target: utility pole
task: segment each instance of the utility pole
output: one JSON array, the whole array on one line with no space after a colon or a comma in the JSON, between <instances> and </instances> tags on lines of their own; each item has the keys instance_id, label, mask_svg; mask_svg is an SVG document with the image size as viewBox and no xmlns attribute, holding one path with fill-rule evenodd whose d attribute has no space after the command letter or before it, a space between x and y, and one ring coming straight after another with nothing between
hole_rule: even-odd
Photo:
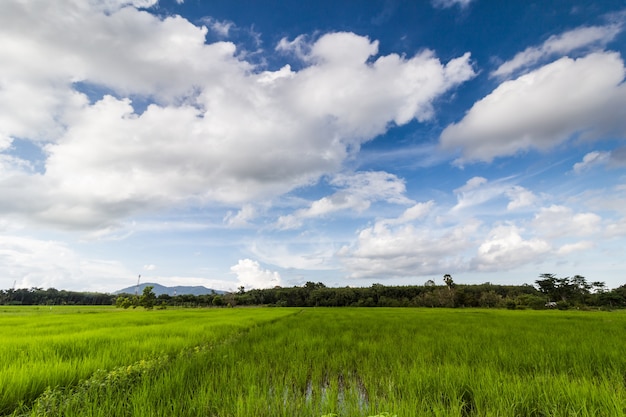
<instances>
[{"instance_id":1,"label":"utility pole","mask_svg":"<svg viewBox=\"0 0 626 417\"><path fill-rule=\"evenodd\" d=\"M141 275L139 274L136 287L135 292L135 296L138 296L138 293L140 281Z\"/></svg>"}]
</instances>

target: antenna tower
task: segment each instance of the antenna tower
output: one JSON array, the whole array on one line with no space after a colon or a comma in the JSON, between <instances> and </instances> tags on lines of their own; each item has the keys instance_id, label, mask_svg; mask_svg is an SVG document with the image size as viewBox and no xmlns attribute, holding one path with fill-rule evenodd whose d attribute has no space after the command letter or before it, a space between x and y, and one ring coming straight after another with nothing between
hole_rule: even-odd
<instances>
[{"instance_id":1,"label":"antenna tower","mask_svg":"<svg viewBox=\"0 0 626 417\"><path fill-rule=\"evenodd\" d=\"M136 287L135 292L135 296L138 296L139 287L141 276L140 274L139 274Z\"/></svg>"}]
</instances>

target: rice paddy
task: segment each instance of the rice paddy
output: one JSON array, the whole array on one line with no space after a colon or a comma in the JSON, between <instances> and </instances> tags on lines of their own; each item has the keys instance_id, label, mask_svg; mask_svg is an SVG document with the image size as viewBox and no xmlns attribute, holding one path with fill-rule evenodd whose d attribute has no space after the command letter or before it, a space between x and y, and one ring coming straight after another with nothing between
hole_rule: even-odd
<instances>
[{"instance_id":1,"label":"rice paddy","mask_svg":"<svg viewBox=\"0 0 626 417\"><path fill-rule=\"evenodd\" d=\"M243 417L306 416L317 417L384 416L626 416L626 312L536 311L380 308L302 309L275 308L207 309L151 311L71 308L52 311L18 308L0 310L0 388L0 415L115 416L231 416Z\"/></svg>"}]
</instances>

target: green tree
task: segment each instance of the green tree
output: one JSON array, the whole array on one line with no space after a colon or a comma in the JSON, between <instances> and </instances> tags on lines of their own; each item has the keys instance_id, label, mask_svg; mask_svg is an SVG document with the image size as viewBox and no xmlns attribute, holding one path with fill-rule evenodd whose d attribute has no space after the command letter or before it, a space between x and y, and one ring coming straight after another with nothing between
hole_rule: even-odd
<instances>
[{"instance_id":1,"label":"green tree","mask_svg":"<svg viewBox=\"0 0 626 417\"><path fill-rule=\"evenodd\" d=\"M592 288L592 284L588 283L585 277L580 275L576 275L570 279L570 287L572 291L572 296L579 304L586 305Z\"/></svg>"},{"instance_id":2,"label":"green tree","mask_svg":"<svg viewBox=\"0 0 626 417\"><path fill-rule=\"evenodd\" d=\"M445 274L443 277L443 279L445 283L449 290L451 290L455 285L453 281L452 276L449 274Z\"/></svg>"},{"instance_id":3,"label":"green tree","mask_svg":"<svg viewBox=\"0 0 626 417\"><path fill-rule=\"evenodd\" d=\"M534 281L537 285L539 290L542 294L546 295L549 301L556 301L560 298L559 295L559 285L558 280L554 274L544 273L540 275L541 279Z\"/></svg>"},{"instance_id":4,"label":"green tree","mask_svg":"<svg viewBox=\"0 0 626 417\"><path fill-rule=\"evenodd\" d=\"M143 290L143 292L139 300L139 305L143 307L148 310L152 309L154 307L156 300L156 296L154 292L152 291L154 287L152 286L146 286Z\"/></svg>"},{"instance_id":5,"label":"green tree","mask_svg":"<svg viewBox=\"0 0 626 417\"><path fill-rule=\"evenodd\" d=\"M218 306L219 307L224 305L224 300L222 296L221 296L218 295L213 298L212 303L214 306Z\"/></svg>"},{"instance_id":6,"label":"green tree","mask_svg":"<svg viewBox=\"0 0 626 417\"><path fill-rule=\"evenodd\" d=\"M591 285L594 288L595 292L596 293L602 293L606 292L606 285L604 282L598 281L594 281L596 282L592 282Z\"/></svg>"},{"instance_id":7,"label":"green tree","mask_svg":"<svg viewBox=\"0 0 626 417\"><path fill-rule=\"evenodd\" d=\"M488 290L490 291L483 292L480 297L479 302L481 307L486 307L490 308L497 307L502 303L502 296L498 294L493 290Z\"/></svg>"},{"instance_id":8,"label":"green tree","mask_svg":"<svg viewBox=\"0 0 626 417\"><path fill-rule=\"evenodd\" d=\"M127 309L133 305L132 301L129 297L123 296L118 296L116 299L116 307L118 308L122 308Z\"/></svg>"}]
</instances>

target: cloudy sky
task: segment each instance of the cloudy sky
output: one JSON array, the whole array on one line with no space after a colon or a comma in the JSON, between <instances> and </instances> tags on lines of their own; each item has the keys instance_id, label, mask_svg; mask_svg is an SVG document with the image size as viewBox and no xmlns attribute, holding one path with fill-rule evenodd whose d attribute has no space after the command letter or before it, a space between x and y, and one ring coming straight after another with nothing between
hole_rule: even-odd
<instances>
[{"instance_id":1,"label":"cloudy sky","mask_svg":"<svg viewBox=\"0 0 626 417\"><path fill-rule=\"evenodd\" d=\"M203 285L221 290L300 285L310 280L331 286L416 285L451 273L457 283L532 284L542 272L566 276L579 274L613 288L626 283L624 256L626 243L626 9L622 0L586 1L397 0L347 1L55 0L1 0L0 15L0 287L112 291L135 284L137 277L166 285Z\"/></svg>"}]
</instances>

